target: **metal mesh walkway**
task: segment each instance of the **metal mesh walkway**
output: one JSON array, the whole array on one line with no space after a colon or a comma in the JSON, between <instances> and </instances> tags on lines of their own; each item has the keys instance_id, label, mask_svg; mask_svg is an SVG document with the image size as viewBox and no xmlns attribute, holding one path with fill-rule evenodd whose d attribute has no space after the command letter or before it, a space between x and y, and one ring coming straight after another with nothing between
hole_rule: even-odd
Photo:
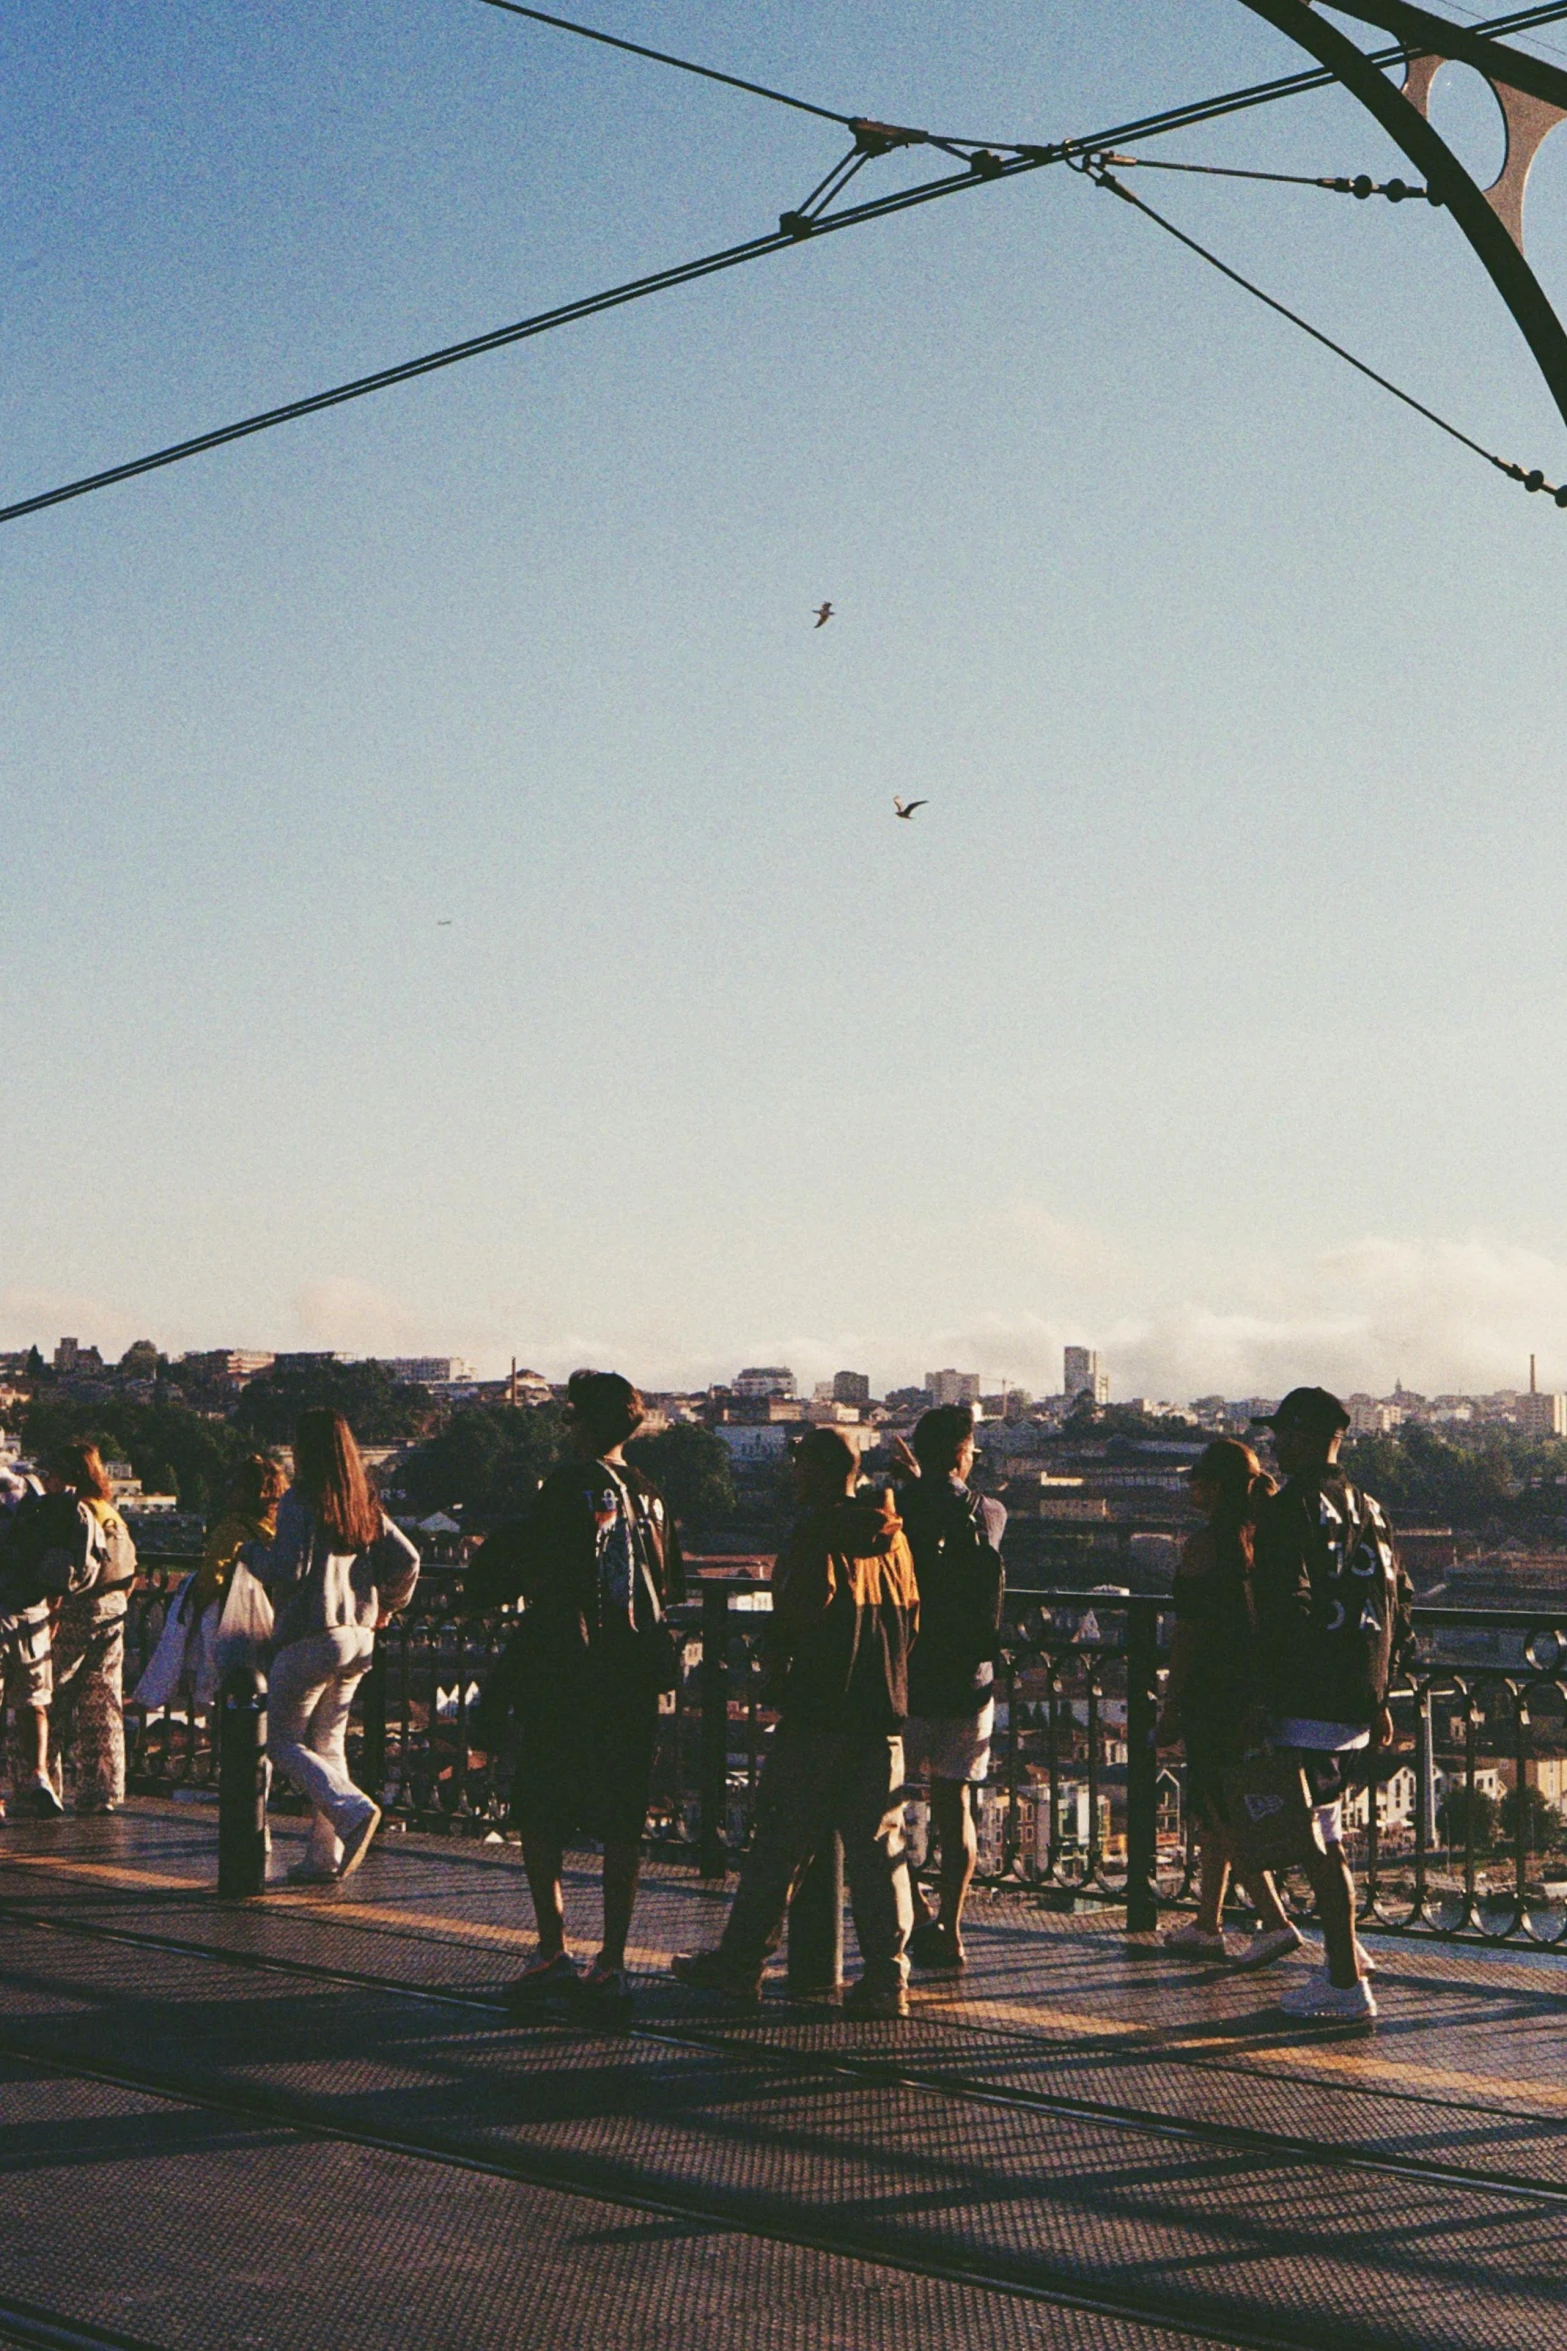
<instances>
[{"instance_id":1,"label":"metal mesh walkway","mask_svg":"<svg viewBox=\"0 0 1567 2351\"><path fill-rule=\"evenodd\" d=\"M1400 1945L1384 1950L1379 2028L1349 2035L1288 2025L1272 2005L1281 1982L1188 1969L1105 1925L994 1900L977 1906L963 1987L920 1988L908 2023L860 2026L770 1997L759 2018L726 2018L660 1973L669 1951L713 1939L724 1899L677 1871L653 1867L638 1920L642 1996L630 2035L515 2023L495 1997L530 1945L524 1881L514 1853L391 1839L337 1901L290 1894L228 1907L214 1900L212 1819L194 1808L141 1808L116 1820L5 1832L1 1851L0 2340L54 2323L144 2345L448 2343L921 2346L978 2335L1004 2345L1517 2346L1555 2344L1567 2295L1567 1970L1560 1962ZM568 1888L570 1922L591 1948L596 1872L584 1864Z\"/></svg>"}]
</instances>

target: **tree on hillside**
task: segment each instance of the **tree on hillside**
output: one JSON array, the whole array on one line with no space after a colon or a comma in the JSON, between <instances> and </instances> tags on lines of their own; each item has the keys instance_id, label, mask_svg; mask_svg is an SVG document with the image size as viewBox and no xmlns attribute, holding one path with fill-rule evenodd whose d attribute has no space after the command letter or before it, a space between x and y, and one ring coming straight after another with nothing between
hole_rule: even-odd
<instances>
[{"instance_id":1,"label":"tree on hillside","mask_svg":"<svg viewBox=\"0 0 1567 2351\"><path fill-rule=\"evenodd\" d=\"M1397 1436L1365 1437L1345 1446L1343 1458L1347 1473L1379 1498L1397 1518L1480 1526L1505 1515L1516 1488L1515 1473L1503 1443L1494 1441L1481 1446L1463 1447L1418 1423Z\"/></svg>"},{"instance_id":2,"label":"tree on hillside","mask_svg":"<svg viewBox=\"0 0 1567 2351\"><path fill-rule=\"evenodd\" d=\"M267 1445L290 1442L299 1413L306 1409L323 1407L343 1413L361 1444L392 1444L420 1437L430 1429L439 1411L427 1388L401 1380L383 1363L371 1361L345 1364L327 1363L272 1371L250 1381L242 1391L232 1418L236 1428Z\"/></svg>"},{"instance_id":3,"label":"tree on hillside","mask_svg":"<svg viewBox=\"0 0 1567 2351\"><path fill-rule=\"evenodd\" d=\"M695 1423L677 1423L653 1435L635 1438L627 1447L627 1458L659 1487L676 1519L691 1531L703 1531L734 1518L737 1500L727 1448L712 1431Z\"/></svg>"},{"instance_id":4,"label":"tree on hillside","mask_svg":"<svg viewBox=\"0 0 1567 2351\"><path fill-rule=\"evenodd\" d=\"M144 1403L120 1397L89 1404L52 1390L34 1400L25 1413L21 1433L24 1450L33 1458L43 1457L58 1444L81 1437L96 1443L106 1458L126 1460L148 1492L174 1493L186 1510L209 1511L224 1492L239 1459L251 1449L250 1441L229 1424L193 1413L181 1404L165 1402Z\"/></svg>"},{"instance_id":5,"label":"tree on hillside","mask_svg":"<svg viewBox=\"0 0 1567 2351\"><path fill-rule=\"evenodd\" d=\"M1483 1790L1459 1782L1444 1795L1437 1809L1437 1822L1441 1836L1450 1849L1463 1850L1472 1839L1476 1853L1489 1853L1495 1841L1498 1815L1497 1801Z\"/></svg>"},{"instance_id":6,"label":"tree on hillside","mask_svg":"<svg viewBox=\"0 0 1567 2351\"><path fill-rule=\"evenodd\" d=\"M455 1412L445 1428L422 1444L401 1463L396 1482L409 1511L421 1516L461 1505L469 1530L483 1529L522 1512L531 1501L541 1479L566 1452L565 1415L557 1404L528 1409L505 1406L474 1406Z\"/></svg>"},{"instance_id":7,"label":"tree on hillside","mask_svg":"<svg viewBox=\"0 0 1567 2351\"><path fill-rule=\"evenodd\" d=\"M1538 1786L1526 1784L1521 1788L1510 1788L1502 1798L1498 1817L1501 1834L1508 1846L1513 1844L1517 1834L1521 1799L1525 1852L1534 1855L1542 1855L1560 1849L1567 1838L1567 1823L1548 1801Z\"/></svg>"}]
</instances>

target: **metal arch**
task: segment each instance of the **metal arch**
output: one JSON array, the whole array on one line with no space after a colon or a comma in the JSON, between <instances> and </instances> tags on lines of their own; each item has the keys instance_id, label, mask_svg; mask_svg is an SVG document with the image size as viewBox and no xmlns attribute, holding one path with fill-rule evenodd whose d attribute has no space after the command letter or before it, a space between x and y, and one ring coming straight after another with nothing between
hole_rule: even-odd
<instances>
[{"instance_id":1,"label":"metal arch","mask_svg":"<svg viewBox=\"0 0 1567 2351\"><path fill-rule=\"evenodd\" d=\"M1245 5L1318 59L1374 116L1412 162L1461 228L1525 337L1561 415L1567 422L1567 333L1503 217L1425 117L1423 105L1396 88L1351 40L1316 14L1308 0L1242 0ZM1369 19L1424 51L1428 25L1440 34L1443 55L1478 63L1471 50L1487 53L1479 68L1490 79L1513 71L1516 53L1396 0L1345 0L1345 12ZM1549 89L1567 79L1538 60L1519 60L1520 86L1544 103L1550 103Z\"/></svg>"},{"instance_id":2,"label":"metal arch","mask_svg":"<svg viewBox=\"0 0 1567 2351\"><path fill-rule=\"evenodd\" d=\"M1336 10L1391 29L1403 40L1429 42L1429 50L1409 57L1401 93L1428 119L1431 86L1443 63L1458 62L1469 65L1486 79L1502 110L1506 131L1506 154L1497 180L1483 192L1522 251L1524 200L1530 170L1546 138L1567 116L1567 71L1476 32L1456 26L1407 0L1330 0Z\"/></svg>"}]
</instances>

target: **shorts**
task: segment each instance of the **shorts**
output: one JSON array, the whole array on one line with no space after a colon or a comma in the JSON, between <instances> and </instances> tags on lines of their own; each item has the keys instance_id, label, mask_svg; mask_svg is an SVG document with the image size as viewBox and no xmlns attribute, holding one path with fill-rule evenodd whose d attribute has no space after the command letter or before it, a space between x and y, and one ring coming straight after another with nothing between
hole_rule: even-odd
<instances>
[{"instance_id":1,"label":"shorts","mask_svg":"<svg viewBox=\"0 0 1567 2351\"><path fill-rule=\"evenodd\" d=\"M903 1735L906 1780L913 1781L928 1769L930 1777L953 1782L979 1784L988 1778L995 1709L993 1698L987 1698L977 1713L969 1715L911 1718L904 1724Z\"/></svg>"},{"instance_id":2,"label":"shorts","mask_svg":"<svg viewBox=\"0 0 1567 2351\"><path fill-rule=\"evenodd\" d=\"M35 1619L11 1619L0 1633L0 1707L47 1709L53 1697L53 1676L51 1630L46 1616Z\"/></svg>"},{"instance_id":3,"label":"shorts","mask_svg":"<svg viewBox=\"0 0 1567 2351\"><path fill-rule=\"evenodd\" d=\"M1345 1769L1346 1752L1311 1748L1281 1748L1279 1752L1302 1769L1320 1840L1324 1846L1341 1844L1343 1840L1342 1800L1351 1783Z\"/></svg>"},{"instance_id":4,"label":"shorts","mask_svg":"<svg viewBox=\"0 0 1567 2351\"><path fill-rule=\"evenodd\" d=\"M659 1692L620 1670L597 1668L591 1663L561 1684L536 1686L522 1694L518 1708L518 1746L509 1817L524 1836L534 1834L563 1845L580 1835L602 1842L638 1843L645 1832L659 1722Z\"/></svg>"}]
</instances>

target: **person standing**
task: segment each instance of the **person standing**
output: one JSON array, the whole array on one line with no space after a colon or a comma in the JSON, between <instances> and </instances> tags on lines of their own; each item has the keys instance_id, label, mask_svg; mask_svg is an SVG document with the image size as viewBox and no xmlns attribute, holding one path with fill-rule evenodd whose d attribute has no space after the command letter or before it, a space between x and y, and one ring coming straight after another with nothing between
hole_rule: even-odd
<instances>
[{"instance_id":1,"label":"person standing","mask_svg":"<svg viewBox=\"0 0 1567 2351\"><path fill-rule=\"evenodd\" d=\"M74 1745L77 1813L113 1814L124 1802L126 1779L123 1698L125 1623L137 1565L134 1541L113 1503L111 1485L96 1445L79 1439L59 1447L43 1464L44 1492L76 1507L63 1513L57 1533L70 1560L52 1636L54 1770L57 1780L64 1747Z\"/></svg>"},{"instance_id":2,"label":"person standing","mask_svg":"<svg viewBox=\"0 0 1567 2351\"><path fill-rule=\"evenodd\" d=\"M419 1574L419 1552L383 1512L373 1493L356 1443L345 1417L327 1408L311 1408L300 1414L294 1435L294 1480L278 1505L276 1531L270 1543L256 1542L238 1554L268 1588L274 1611L269 1697L270 1759L312 1804L312 1823L305 1859L287 1872L293 1883L342 1882L358 1868L381 1820L380 1805L353 1784L346 1765L346 1731L355 1691L373 1658L376 1630L410 1599Z\"/></svg>"},{"instance_id":3,"label":"person standing","mask_svg":"<svg viewBox=\"0 0 1567 2351\"><path fill-rule=\"evenodd\" d=\"M9 1717L6 1746L13 1800L33 1817L56 1818L64 1810L49 1777L49 1711L52 1694L51 1598L57 1598L64 1585L51 1588L45 1564L51 1516L59 1522L59 1503L45 1504L41 1486L22 1472L0 1471L0 1717ZM66 1546L54 1546L57 1564L64 1569L70 1557L74 1512L65 1524ZM0 1719L0 1736L8 1726Z\"/></svg>"},{"instance_id":4,"label":"person standing","mask_svg":"<svg viewBox=\"0 0 1567 2351\"><path fill-rule=\"evenodd\" d=\"M279 1504L287 1482L281 1465L272 1455L252 1453L238 1462L216 1516L206 1531L201 1565L194 1578L188 1604L191 1629L186 1652L186 1669L193 1681L196 1704L210 1704L216 1693L217 1674L214 1645L217 1625L236 1564L255 1546L268 1547L276 1536Z\"/></svg>"},{"instance_id":5,"label":"person standing","mask_svg":"<svg viewBox=\"0 0 1567 2351\"><path fill-rule=\"evenodd\" d=\"M955 1972L966 1963L960 1920L978 1857L972 1791L988 1777L994 1722L994 1679L1004 1592L1001 1546L1008 1514L999 1500L974 1494L968 1484L975 1458L974 1419L969 1405L953 1405L927 1410L914 1429L912 1454L899 1444L900 1467L910 1474L899 1499L919 1591L919 1637L910 1656L908 1682L909 1717L903 1732L906 1771L911 1782L928 1767L930 1818L939 1855L939 1913L931 1911L920 1885L909 1872L915 1919L908 1946L910 1960L919 1968Z\"/></svg>"},{"instance_id":6,"label":"person standing","mask_svg":"<svg viewBox=\"0 0 1567 2351\"><path fill-rule=\"evenodd\" d=\"M1279 2003L1292 2016L1353 2020L1376 2016L1364 1953L1354 1933L1354 1885L1342 1844L1342 1798L1347 1786L1362 1779L1371 1752L1393 1743L1387 1692L1413 1653L1411 1594L1381 1505L1349 1480L1337 1462L1349 1415L1337 1397L1318 1387L1300 1387L1254 1425L1268 1428L1285 1484L1258 1512L1254 1572L1262 1684L1272 1742L1302 1770L1314 1810L1299 1858L1313 1888L1326 1949L1326 1964Z\"/></svg>"},{"instance_id":7,"label":"person standing","mask_svg":"<svg viewBox=\"0 0 1567 2351\"><path fill-rule=\"evenodd\" d=\"M887 1494L858 1495L859 1457L840 1433L818 1426L801 1439L793 1455L793 1483L803 1510L774 1569L768 1669L779 1692L780 1715L759 1785L754 1836L719 1946L674 1958L671 1972L689 1986L755 2003L766 1958L779 1942L790 1896L802 1872L830 1833L841 1833L863 1973L844 1999L844 2012L866 2019L907 2015L907 1942L913 1917L902 1831L904 1764L901 1731L908 1712L908 1658L920 1621L914 1562L901 1521Z\"/></svg>"},{"instance_id":8,"label":"person standing","mask_svg":"<svg viewBox=\"0 0 1567 2351\"><path fill-rule=\"evenodd\" d=\"M1223 1774L1242 1757L1241 1725L1254 1685L1256 1637L1252 1579L1258 1511L1275 1489L1251 1447L1231 1437L1212 1441L1190 1470L1189 1501L1207 1523L1187 1538L1174 1581L1176 1625L1166 1694L1157 1729L1159 1747L1184 1746L1186 1805L1196 1830L1200 1874L1197 1917L1161 1936L1164 1947L1184 1956L1223 1961L1229 1956L1221 1923L1232 1864L1221 1795ZM1262 1869L1240 1880L1260 1922L1249 1946L1236 1963L1240 1969L1258 1968L1301 1947L1303 1938L1284 1911L1270 1873Z\"/></svg>"},{"instance_id":9,"label":"person standing","mask_svg":"<svg viewBox=\"0 0 1567 2351\"><path fill-rule=\"evenodd\" d=\"M662 1698L678 1684L678 1659L666 1612L685 1597L679 1534L661 1493L625 1457L624 1448L645 1418L641 1394L619 1373L580 1370L568 1382L568 1410L578 1459L551 1471L526 1519L495 1532L477 1554L465 1584L467 1606L484 1609L520 1596L526 1604L511 1686L520 1732L510 1811L519 1830L538 1930L538 1952L506 1994L519 2007L575 1995L612 2017L630 2011L625 1947L635 1906ZM602 1945L584 1978L566 1947L563 1874L566 1845L577 1834L602 1843Z\"/></svg>"}]
</instances>

